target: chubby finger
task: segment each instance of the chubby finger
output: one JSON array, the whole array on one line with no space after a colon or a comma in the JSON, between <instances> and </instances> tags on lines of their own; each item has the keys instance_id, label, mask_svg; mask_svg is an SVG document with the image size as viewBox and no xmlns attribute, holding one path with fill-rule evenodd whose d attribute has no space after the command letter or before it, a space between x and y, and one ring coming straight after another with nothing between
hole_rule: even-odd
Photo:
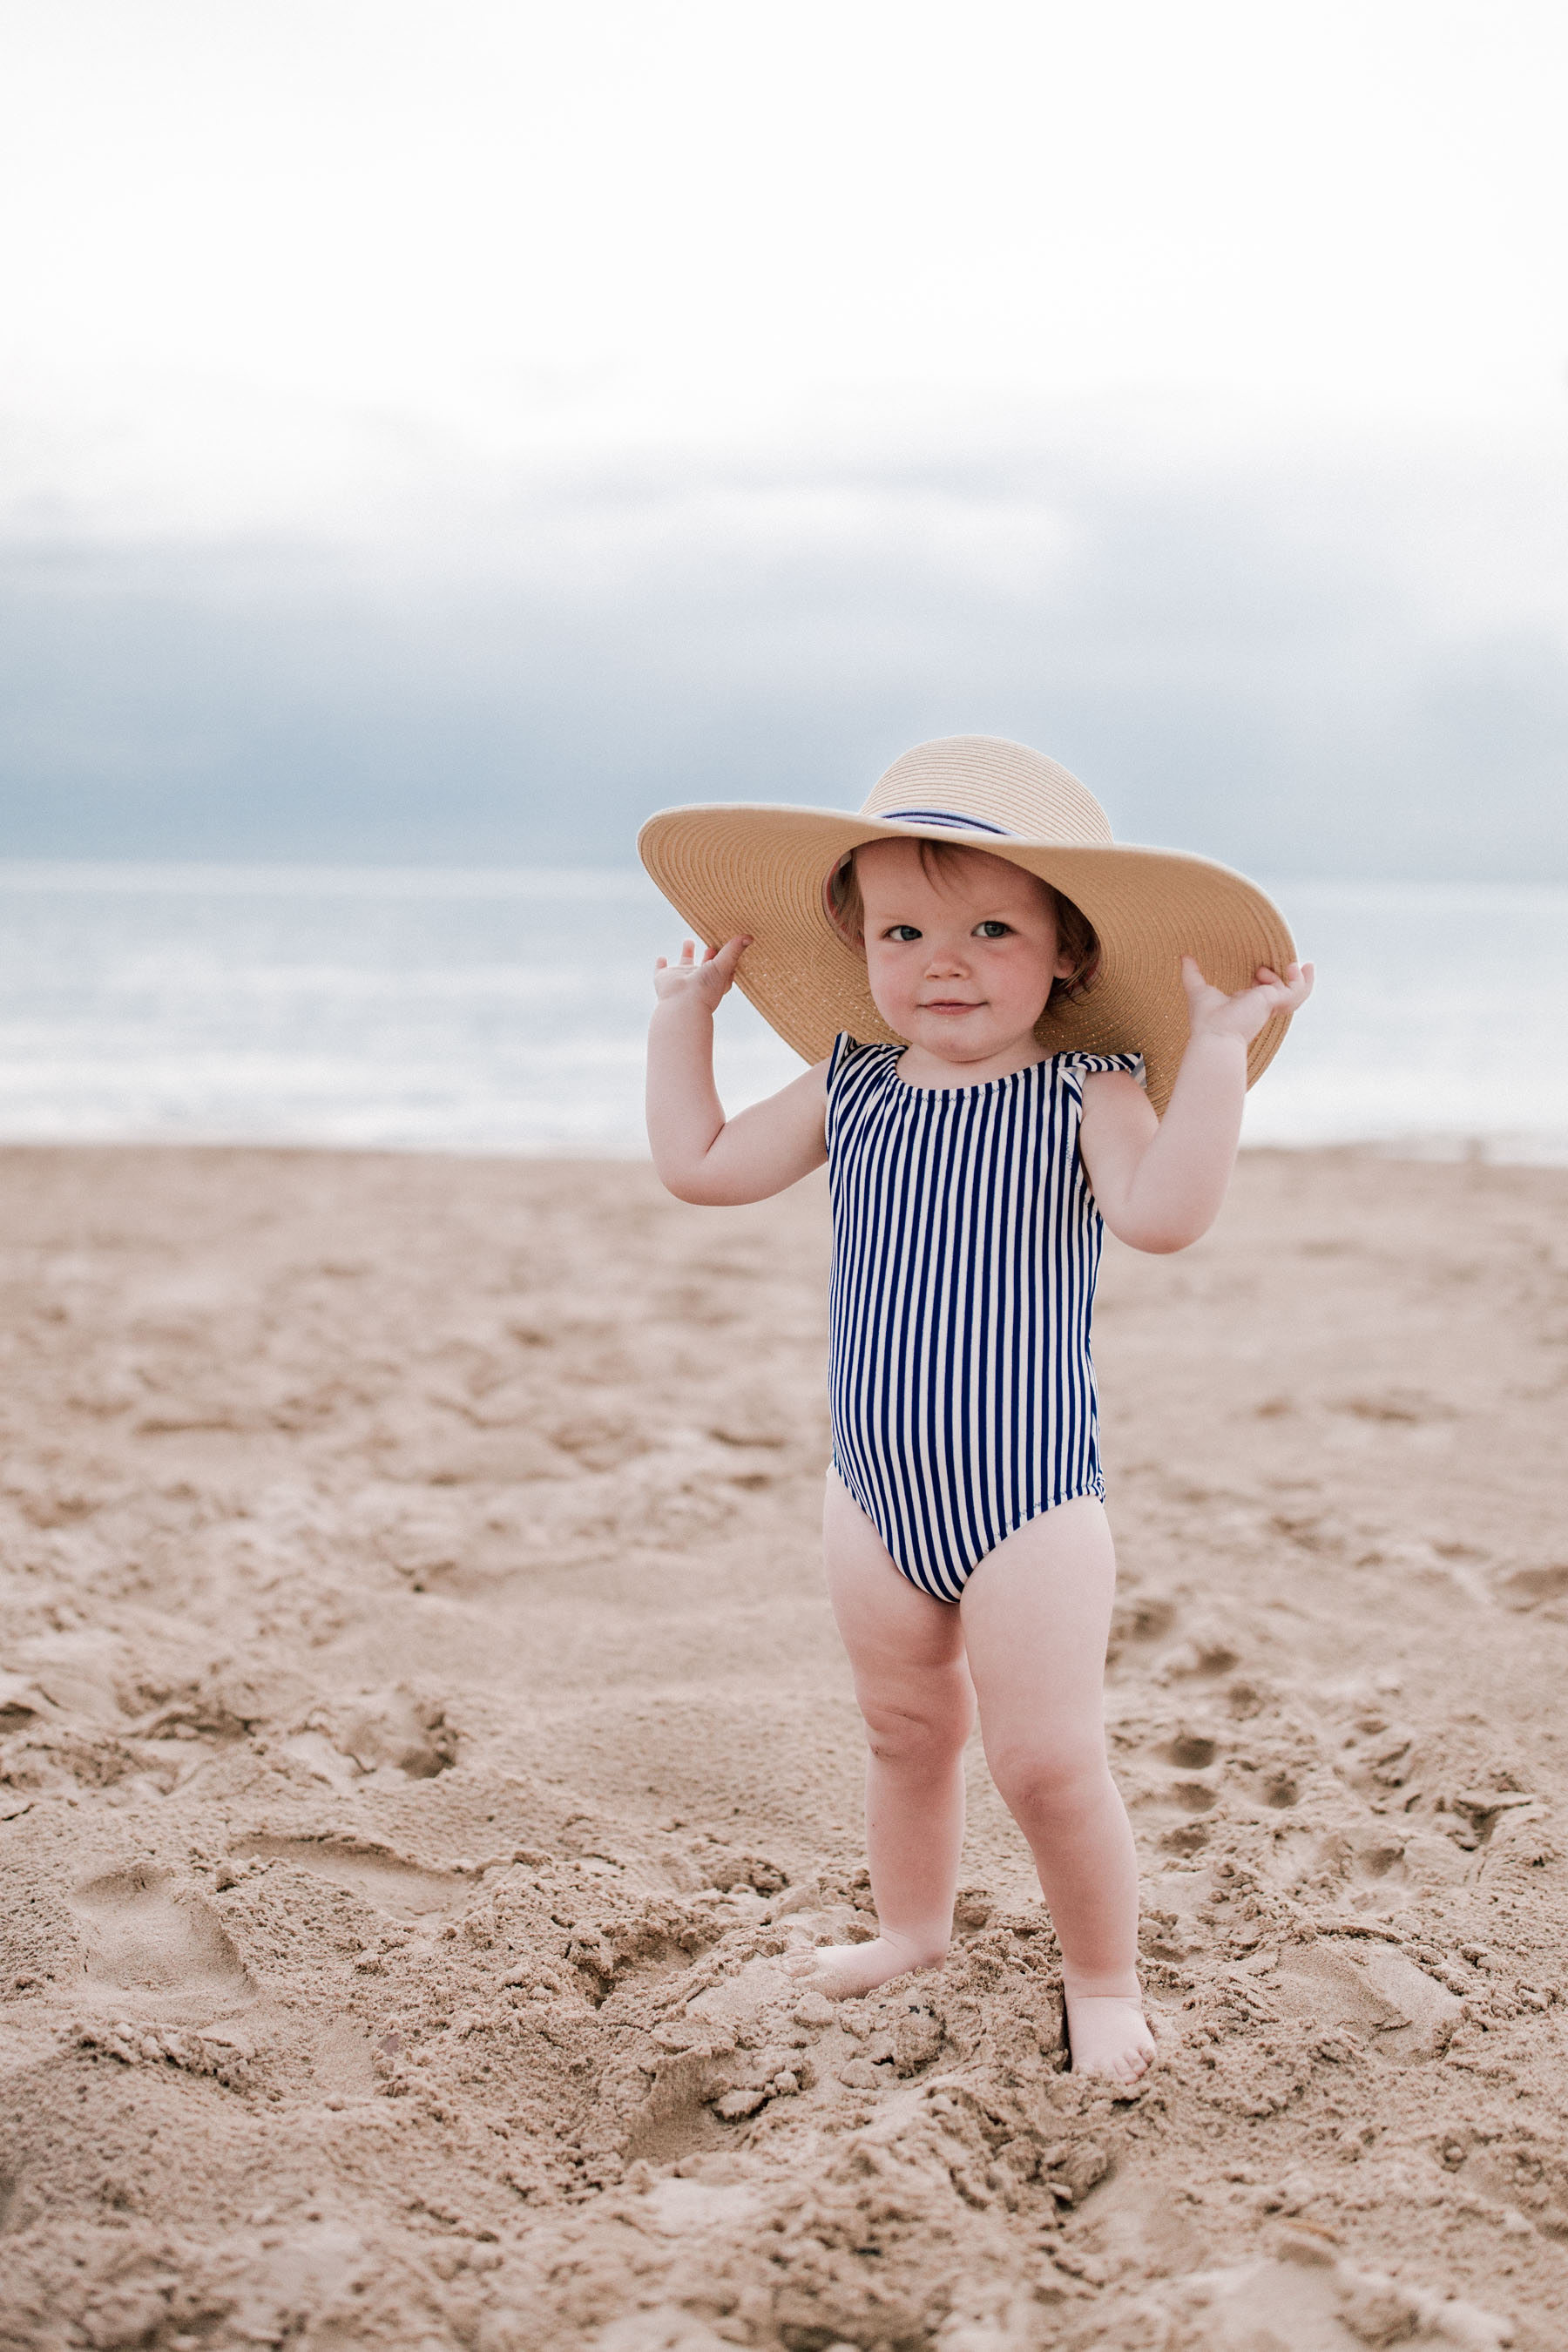
<instances>
[{"instance_id":1,"label":"chubby finger","mask_svg":"<svg viewBox=\"0 0 1568 2352\"><path fill-rule=\"evenodd\" d=\"M741 956L752 942L751 935L736 935L726 941L719 950L710 950L710 957L722 963L727 973L732 971Z\"/></svg>"},{"instance_id":2,"label":"chubby finger","mask_svg":"<svg viewBox=\"0 0 1568 2352\"><path fill-rule=\"evenodd\" d=\"M1282 975L1268 966L1259 966L1257 977L1259 984L1278 989L1295 1002L1302 1002L1311 990L1314 974L1313 965L1291 962Z\"/></svg>"},{"instance_id":3,"label":"chubby finger","mask_svg":"<svg viewBox=\"0 0 1568 2352\"><path fill-rule=\"evenodd\" d=\"M667 958L662 955L656 957L655 969L656 973L667 970L668 966Z\"/></svg>"}]
</instances>

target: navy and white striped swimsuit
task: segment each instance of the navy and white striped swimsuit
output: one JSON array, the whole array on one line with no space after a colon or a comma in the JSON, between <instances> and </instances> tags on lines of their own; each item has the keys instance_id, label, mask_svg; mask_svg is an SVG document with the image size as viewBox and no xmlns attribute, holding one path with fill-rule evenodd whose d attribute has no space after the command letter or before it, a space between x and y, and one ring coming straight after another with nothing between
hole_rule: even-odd
<instances>
[{"instance_id":1,"label":"navy and white striped swimsuit","mask_svg":"<svg viewBox=\"0 0 1568 2352\"><path fill-rule=\"evenodd\" d=\"M836 1039L826 1079L826 1131L833 1216L830 1351L833 1465L907 1579L935 1598L955 1602L980 1560L1031 1518L1069 1498L1103 1495L1089 1327L1104 1229L1077 1148L1084 1076L1096 1071L1141 1071L1139 1056L1067 1053L978 1086L928 1090L900 1080L898 1045L861 1045L844 1034Z\"/></svg>"}]
</instances>

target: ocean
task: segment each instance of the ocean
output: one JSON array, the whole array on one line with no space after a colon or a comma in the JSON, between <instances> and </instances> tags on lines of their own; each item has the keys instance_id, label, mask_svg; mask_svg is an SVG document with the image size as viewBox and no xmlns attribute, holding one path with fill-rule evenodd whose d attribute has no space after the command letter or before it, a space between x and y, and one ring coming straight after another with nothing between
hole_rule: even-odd
<instances>
[{"instance_id":1,"label":"ocean","mask_svg":"<svg viewBox=\"0 0 1568 2352\"><path fill-rule=\"evenodd\" d=\"M619 1156L642 1153L641 1062L654 955L678 949L681 927L638 870L466 870L0 862L0 1141L146 1140ZM1317 992L1248 1104L1245 1141L1276 1146L1371 1141L1404 1150L1568 1163L1568 887L1309 883L1271 886L1302 947L1321 966ZM731 995L720 1016L717 1060L721 1095L732 1109L785 1082L802 1066L742 999Z\"/></svg>"}]
</instances>

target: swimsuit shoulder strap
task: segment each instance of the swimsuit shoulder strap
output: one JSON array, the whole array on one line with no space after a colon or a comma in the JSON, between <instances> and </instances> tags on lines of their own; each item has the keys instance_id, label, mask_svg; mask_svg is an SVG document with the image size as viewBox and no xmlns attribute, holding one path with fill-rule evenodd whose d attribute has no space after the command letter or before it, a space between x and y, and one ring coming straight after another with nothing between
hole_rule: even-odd
<instances>
[{"instance_id":1,"label":"swimsuit shoulder strap","mask_svg":"<svg viewBox=\"0 0 1568 2352\"><path fill-rule=\"evenodd\" d=\"M896 1059L902 1048L884 1043L863 1043L842 1032L835 1039L826 1074L827 1131L830 1148L840 1131L855 1126L857 1110L869 1090L875 1090L879 1079Z\"/></svg>"},{"instance_id":2,"label":"swimsuit shoulder strap","mask_svg":"<svg viewBox=\"0 0 1568 2352\"><path fill-rule=\"evenodd\" d=\"M835 1039L828 1063L826 1082L829 1092L854 1069L864 1071L896 1059L903 1050L901 1046L883 1042L861 1043L847 1033L839 1033Z\"/></svg>"},{"instance_id":3,"label":"swimsuit shoulder strap","mask_svg":"<svg viewBox=\"0 0 1568 2352\"><path fill-rule=\"evenodd\" d=\"M862 1050L858 1041L847 1033L838 1033L835 1037L829 1058L826 1083L831 1093L847 1061Z\"/></svg>"},{"instance_id":4,"label":"swimsuit shoulder strap","mask_svg":"<svg viewBox=\"0 0 1568 2352\"><path fill-rule=\"evenodd\" d=\"M1142 1085L1145 1082L1144 1062L1141 1054L1098 1054L1087 1052L1072 1052L1057 1057L1058 1067L1075 1091L1081 1094L1082 1078L1093 1073L1123 1072L1131 1076Z\"/></svg>"}]
</instances>

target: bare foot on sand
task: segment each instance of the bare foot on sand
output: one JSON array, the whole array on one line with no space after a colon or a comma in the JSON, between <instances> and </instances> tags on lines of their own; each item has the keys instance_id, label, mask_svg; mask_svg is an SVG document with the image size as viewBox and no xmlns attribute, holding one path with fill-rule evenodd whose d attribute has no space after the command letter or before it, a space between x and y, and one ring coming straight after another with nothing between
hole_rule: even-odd
<instances>
[{"instance_id":1,"label":"bare foot on sand","mask_svg":"<svg viewBox=\"0 0 1568 2352\"><path fill-rule=\"evenodd\" d=\"M913 1940L885 1933L871 1941L858 1945L824 1947L795 1953L784 1962L786 1972L808 1990L832 2000L854 1998L870 1991L900 1975L940 1964L944 1955Z\"/></svg>"},{"instance_id":2,"label":"bare foot on sand","mask_svg":"<svg viewBox=\"0 0 1568 2352\"><path fill-rule=\"evenodd\" d=\"M1145 2073L1157 2050L1137 1996L1065 1993L1071 2073L1078 2075L1101 2075L1127 2083L1135 2082Z\"/></svg>"}]
</instances>

